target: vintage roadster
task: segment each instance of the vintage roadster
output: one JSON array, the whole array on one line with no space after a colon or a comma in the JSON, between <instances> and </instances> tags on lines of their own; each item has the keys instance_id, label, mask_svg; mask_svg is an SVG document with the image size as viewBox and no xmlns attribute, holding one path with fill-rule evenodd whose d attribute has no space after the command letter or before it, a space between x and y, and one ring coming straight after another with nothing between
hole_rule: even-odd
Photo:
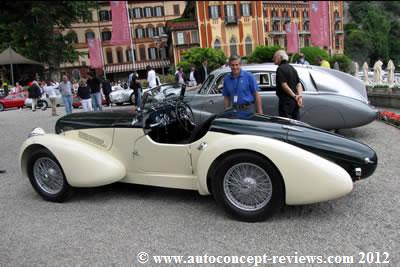
<instances>
[{"instance_id":1,"label":"vintage roadster","mask_svg":"<svg viewBox=\"0 0 400 267\"><path fill-rule=\"evenodd\" d=\"M219 115L191 109L183 100L184 88L180 96L165 98L160 102L151 97L151 91L144 96L142 110L138 113L131 108L88 113L74 113L60 118L55 125L56 134L48 134L39 128L34 129L22 146L20 153L20 166L23 176L27 177L39 195L46 200L60 202L68 198L74 187L94 187L117 182L130 183L193 190L197 190L202 195L212 194L218 203L236 218L246 221L257 221L265 219L281 206L313 203L334 199L345 195L351 191L355 181L372 175L377 165L377 155L370 147L353 140L313 127L301 122L282 118L229 110Z\"/></svg>"}]
</instances>

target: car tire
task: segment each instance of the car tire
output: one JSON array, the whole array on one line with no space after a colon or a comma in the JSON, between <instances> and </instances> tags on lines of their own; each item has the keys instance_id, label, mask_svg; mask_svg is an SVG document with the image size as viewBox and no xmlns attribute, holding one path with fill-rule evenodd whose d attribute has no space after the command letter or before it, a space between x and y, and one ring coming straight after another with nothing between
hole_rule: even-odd
<instances>
[{"instance_id":1,"label":"car tire","mask_svg":"<svg viewBox=\"0 0 400 267\"><path fill-rule=\"evenodd\" d=\"M249 152L239 152L227 156L221 160L216 168L215 177L211 177L212 192L217 203L233 217L240 220L250 222L263 221L272 215L274 211L283 206L284 200L284 188L283 181L279 172L271 162L262 156Z\"/></svg>"},{"instance_id":2,"label":"car tire","mask_svg":"<svg viewBox=\"0 0 400 267\"><path fill-rule=\"evenodd\" d=\"M129 98L129 100L132 105L135 104L135 95L136 94L132 93Z\"/></svg>"},{"instance_id":3,"label":"car tire","mask_svg":"<svg viewBox=\"0 0 400 267\"><path fill-rule=\"evenodd\" d=\"M38 194L44 199L48 201L55 202L62 202L68 199L72 194L73 189L68 183L65 177L64 172L60 164L53 154L46 149L40 149L34 153L31 157L28 162L28 173L29 179L33 187Z\"/></svg>"},{"instance_id":4,"label":"car tire","mask_svg":"<svg viewBox=\"0 0 400 267\"><path fill-rule=\"evenodd\" d=\"M37 104L38 108L43 109L41 110L46 110L48 108L48 104L47 101L43 100L39 100Z\"/></svg>"},{"instance_id":5,"label":"car tire","mask_svg":"<svg viewBox=\"0 0 400 267\"><path fill-rule=\"evenodd\" d=\"M4 111L5 108L3 104L1 102L0 104L0 112Z\"/></svg>"}]
</instances>

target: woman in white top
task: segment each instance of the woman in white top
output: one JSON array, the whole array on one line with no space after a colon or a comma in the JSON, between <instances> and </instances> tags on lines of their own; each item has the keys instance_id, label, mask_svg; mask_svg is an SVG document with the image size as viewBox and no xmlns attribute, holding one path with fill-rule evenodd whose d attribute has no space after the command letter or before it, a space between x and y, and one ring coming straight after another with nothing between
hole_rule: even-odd
<instances>
[{"instance_id":1,"label":"woman in white top","mask_svg":"<svg viewBox=\"0 0 400 267\"><path fill-rule=\"evenodd\" d=\"M42 87L44 91L48 96L51 104L52 110L52 116L56 116L58 115L56 112L56 98L57 96L56 91L59 86L59 83L53 83L49 81L46 83L42 82Z\"/></svg>"}]
</instances>

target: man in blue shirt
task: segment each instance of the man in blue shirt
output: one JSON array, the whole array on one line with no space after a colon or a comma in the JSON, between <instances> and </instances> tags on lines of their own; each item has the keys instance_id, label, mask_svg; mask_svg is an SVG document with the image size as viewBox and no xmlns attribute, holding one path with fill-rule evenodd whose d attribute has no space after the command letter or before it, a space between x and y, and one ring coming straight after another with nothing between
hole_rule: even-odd
<instances>
[{"instance_id":1,"label":"man in blue shirt","mask_svg":"<svg viewBox=\"0 0 400 267\"><path fill-rule=\"evenodd\" d=\"M224 109L231 107L236 110L249 111L256 111L261 114L263 113L261 98L258 92L259 90L255 77L251 74L241 69L241 64L239 56L231 56L229 59L229 65L231 69L231 74L226 75L224 78L224 86L223 90L224 102Z\"/></svg>"}]
</instances>

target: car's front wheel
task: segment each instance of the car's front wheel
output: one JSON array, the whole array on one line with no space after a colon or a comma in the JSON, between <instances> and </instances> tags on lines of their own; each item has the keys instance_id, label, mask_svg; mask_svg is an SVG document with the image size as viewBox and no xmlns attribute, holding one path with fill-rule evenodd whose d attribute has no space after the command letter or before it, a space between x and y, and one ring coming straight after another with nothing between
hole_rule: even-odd
<instances>
[{"instance_id":1,"label":"car's front wheel","mask_svg":"<svg viewBox=\"0 0 400 267\"><path fill-rule=\"evenodd\" d=\"M28 163L28 172L30 181L33 187L42 198L49 201L56 202L61 202L67 199L71 195L72 191L72 187L68 184L61 166L58 161L50 151L43 149L33 154L31 158Z\"/></svg>"},{"instance_id":2,"label":"car's front wheel","mask_svg":"<svg viewBox=\"0 0 400 267\"><path fill-rule=\"evenodd\" d=\"M1 102L0 105L0 112L4 111L4 109L5 109L3 104Z\"/></svg>"},{"instance_id":3,"label":"car's front wheel","mask_svg":"<svg viewBox=\"0 0 400 267\"><path fill-rule=\"evenodd\" d=\"M222 206L226 211L234 217L244 221L254 222L255 221L261 221L272 215L275 210L283 205L283 201L284 194L282 178L276 168L271 162L259 155L248 152L241 152L229 155L221 160L214 177L212 177L212 192L218 204Z\"/></svg>"},{"instance_id":4,"label":"car's front wheel","mask_svg":"<svg viewBox=\"0 0 400 267\"><path fill-rule=\"evenodd\" d=\"M46 110L48 108L48 104L47 102L43 100L39 100L37 104L38 108L43 109L41 110Z\"/></svg>"}]
</instances>

